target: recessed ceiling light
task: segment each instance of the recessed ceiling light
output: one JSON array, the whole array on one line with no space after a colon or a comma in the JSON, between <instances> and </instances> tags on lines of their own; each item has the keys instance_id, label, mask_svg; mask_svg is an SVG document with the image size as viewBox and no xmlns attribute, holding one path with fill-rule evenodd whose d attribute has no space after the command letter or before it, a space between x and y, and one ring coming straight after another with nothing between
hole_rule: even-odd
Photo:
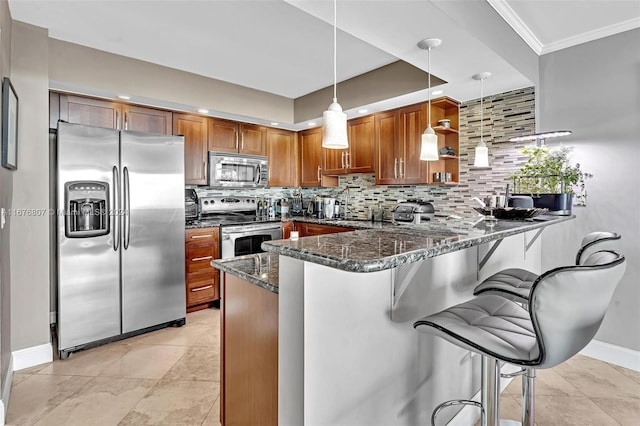
<instances>
[{"instance_id":1,"label":"recessed ceiling light","mask_svg":"<svg viewBox=\"0 0 640 426\"><path fill-rule=\"evenodd\" d=\"M209 111L206 109L198 109L198 112L203 114L207 114Z\"/></svg>"},{"instance_id":2,"label":"recessed ceiling light","mask_svg":"<svg viewBox=\"0 0 640 426\"><path fill-rule=\"evenodd\" d=\"M358 113L367 113L368 111L368 109L360 109L359 108Z\"/></svg>"},{"instance_id":3,"label":"recessed ceiling light","mask_svg":"<svg viewBox=\"0 0 640 426\"><path fill-rule=\"evenodd\" d=\"M123 95L118 95L117 97L120 99L125 100L129 100L130 98L129 96Z\"/></svg>"},{"instance_id":4,"label":"recessed ceiling light","mask_svg":"<svg viewBox=\"0 0 640 426\"><path fill-rule=\"evenodd\" d=\"M275 126L276 126L280 123L276 122L271 122L270 125Z\"/></svg>"},{"instance_id":5,"label":"recessed ceiling light","mask_svg":"<svg viewBox=\"0 0 640 426\"><path fill-rule=\"evenodd\" d=\"M316 125L316 122L308 122L308 126L312 126Z\"/></svg>"},{"instance_id":6,"label":"recessed ceiling light","mask_svg":"<svg viewBox=\"0 0 640 426\"><path fill-rule=\"evenodd\" d=\"M443 94L443 91L441 90L436 90L431 93L431 94L435 96Z\"/></svg>"}]
</instances>

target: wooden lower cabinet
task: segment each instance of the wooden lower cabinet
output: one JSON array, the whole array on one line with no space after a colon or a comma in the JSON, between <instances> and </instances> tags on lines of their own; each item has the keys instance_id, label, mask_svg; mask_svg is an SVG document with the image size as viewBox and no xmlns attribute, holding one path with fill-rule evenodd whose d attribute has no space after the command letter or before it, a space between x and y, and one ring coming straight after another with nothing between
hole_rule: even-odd
<instances>
[{"instance_id":1,"label":"wooden lower cabinet","mask_svg":"<svg viewBox=\"0 0 640 426\"><path fill-rule=\"evenodd\" d=\"M295 228L299 233L299 237L310 236L328 234L334 233L355 231L355 229L346 227L338 226L327 225L312 223L299 222L295 222Z\"/></svg>"},{"instance_id":2,"label":"wooden lower cabinet","mask_svg":"<svg viewBox=\"0 0 640 426\"><path fill-rule=\"evenodd\" d=\"M187 229L186 234L185 260L186 282L186 296L187 312L191 312L209 307L213 301L220 299L219 280L219 271L210 265L211 260L220 258L219 241L219 227L209 228Z\"/></svg>"},{"instance_id":3,"label":"wooden lower cabinet","mask_svg":"<svg viewBox=\"0 0 640 426\"><path fill-rule=\"evenodd\" d=\"M278 295L256 285L229 274L223 273L223 289L224 297L221 302L221 425L245 425L278 426Z\"/></svg>"},{"instance_id":4,"label":"wooden lower cabinet","mask_svg":"<svg viewBox=\"0 0 640 426\"><path fill-rule=\"evenodd\" d=\"M282 234L283 232L282 238L285 239L289 239L291 231L295 230L294 222L290 221L284 221L286 222L282 222Z\"/></svg>"}]
</instances>

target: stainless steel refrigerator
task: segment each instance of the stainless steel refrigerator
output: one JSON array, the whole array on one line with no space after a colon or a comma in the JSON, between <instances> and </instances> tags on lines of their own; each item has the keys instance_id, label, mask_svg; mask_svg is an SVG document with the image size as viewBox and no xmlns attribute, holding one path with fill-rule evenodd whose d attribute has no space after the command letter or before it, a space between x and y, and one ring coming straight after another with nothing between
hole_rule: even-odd
<instances>
[{"instance_id":1,"label":"stainless steel refrigerator","mask_svg":"<svg viewBox=\"0 0 640 426\"><path fill-rule=\"evenodd\" d=\"M182 136L162 136L79 125L59 122L57 136L57 274L58 286L57 341L60 358L64 359L73 351L169 324L183 325L186 314L184 264L184 141Z\"/></svg>"}]
</instances>

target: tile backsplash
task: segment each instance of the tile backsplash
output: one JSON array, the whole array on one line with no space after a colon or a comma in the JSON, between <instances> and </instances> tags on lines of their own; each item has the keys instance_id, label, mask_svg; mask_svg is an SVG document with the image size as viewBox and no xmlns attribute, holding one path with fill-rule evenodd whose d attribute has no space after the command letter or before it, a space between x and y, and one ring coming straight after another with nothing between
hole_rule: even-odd
<instances>
[{"instance_id":1,"label":"tile backsplash","mask_svg":"<svg viewBox=\"0 0 640 426\"><path fill-rule=\"evenodd\" d=\"M366 219L368 207L373 207L376 212L380 202L385 211L385 217L390 219L390 211L398 200L419 199L432 202L438 215L454 214L468 216L477 214L473 209L475 203L470 199L476 196L481 198L494 194L503 194L507 183L511 183L508 176L524 164L525 158L518 149L525 145L506 142L511 137L535 132L535 94L533 86L483 98L484 118L483 136L489 150L489 169L473 170L474 149L480 139L480 98L460 104L460 134L459 141L460 171L459 186L433 185L375 185L375 174L354 174L340 177L338 187L328 188L303 188L302 192L305 202L317 195L337 198L343 203L346 199L348 187L350 217ZM228 194L247 195L263 198L290 198L295 188L268 188L256 190L248 190L224 191L197 187L198 195Z\"/></svg>"}]
</instances>

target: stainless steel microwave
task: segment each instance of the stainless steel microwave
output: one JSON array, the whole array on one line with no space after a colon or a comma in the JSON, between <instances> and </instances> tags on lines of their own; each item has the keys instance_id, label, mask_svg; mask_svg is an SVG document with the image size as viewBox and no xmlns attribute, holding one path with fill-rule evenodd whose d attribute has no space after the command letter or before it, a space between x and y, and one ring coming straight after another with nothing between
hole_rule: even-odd
<instances>
[{"instance_id":1,"label":"stainless steel microwave","mask_svg":"<svg viewBox=\"0 0 640 426\"><path fill-rule=\"evenodd\" d=\"M208 156L209 166L208 183L210 187L237 188L249 188L266 187L268 180L268 168L267 157L232 154L223 154L210 151Z\"/></svg>"}]
</instances>

